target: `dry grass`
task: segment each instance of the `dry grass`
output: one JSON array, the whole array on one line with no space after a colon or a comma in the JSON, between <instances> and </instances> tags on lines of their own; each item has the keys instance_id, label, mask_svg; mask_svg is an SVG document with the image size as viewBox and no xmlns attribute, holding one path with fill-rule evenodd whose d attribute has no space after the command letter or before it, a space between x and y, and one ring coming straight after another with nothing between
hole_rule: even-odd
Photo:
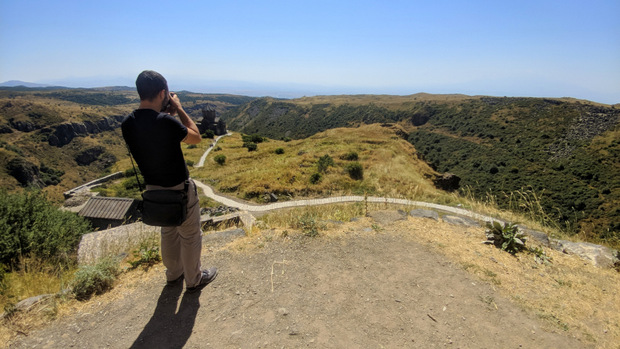
<instances>
[{"instance_id":1,"label":"dry grass","mask_svg":"<svg viewBox=\"0 0 620 349\"><path fill-rule=\"evenodd\" d=\"M146 271L141 268L135 269L130 272L121 274L116 281L114 290L92 298L97 301L79 301L71 297L60 296L52 297L35 305L25 312L17 312L11 317L0 320L0 347L5 347L5 343L19 335L26 335L30 332L48 325L51 321L78 313L87 313L94 312L94 309L99 309L103 305L108 304L123 298L130 292L134 292L136 288L140 288L150 287L151 285L147 283L148 277L151 273L163 273L165 267L160 263Z\"/></svg>"},{"instance_id":2,"label":"dry grass","mask_svg":"<svg viewBox=\"0 0 620 349\"><path fill-rule=\"evenodd\" d=\"M67 287L75 271L74 267L51 266L47 262L32 258L21 260L18 271L8 272L5 277L4 284L6 288L0 296L0 312L5 310L15 303L23 299L44 294L51 294L56 293Z\"/></svg>"}]
</instances>

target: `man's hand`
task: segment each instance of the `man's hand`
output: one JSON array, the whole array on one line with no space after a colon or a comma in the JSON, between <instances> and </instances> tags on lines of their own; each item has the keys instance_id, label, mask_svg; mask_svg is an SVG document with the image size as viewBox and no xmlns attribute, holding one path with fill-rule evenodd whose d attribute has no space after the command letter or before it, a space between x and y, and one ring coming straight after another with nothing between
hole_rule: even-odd
<instances>
[{"instance_id":1,"label":"man's hand","mask_svg":"<svg viewBox=\"0 0 620 349\"><path fill-rule=\"evenodd\" d=\"M179 98L177 94L173 92L170 92L169 95L170 100L170 104L166 112L173 116L177 115L178 111L183 109L182 108L181 103Z\"/></svg>"}]
</instances>

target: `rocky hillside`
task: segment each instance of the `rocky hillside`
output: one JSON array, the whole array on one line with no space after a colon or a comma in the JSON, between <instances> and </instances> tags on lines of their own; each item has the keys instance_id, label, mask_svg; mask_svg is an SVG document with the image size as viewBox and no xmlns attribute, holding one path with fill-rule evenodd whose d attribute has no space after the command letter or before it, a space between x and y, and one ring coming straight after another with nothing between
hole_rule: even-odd
<instances>
[{"instance_id":1,"label":"rocky hillside","mask_svg":"<svg viewBox=\"0 0 620 349\"><path fill-rule=\"evenodd\" d=\"M409 96L341 96L306 98L286 101L265 98L252 101L225 115L229 128L247 133L257 133L278 139L301 138L335 127L350 127L365 123L397 123L409 132L408 139L432 168L441 173L450 172L461 178L461 187L479 199L490 200L505 208L529 211L544 219L548 224L592 238L620 243L620 158L620 107L570 99L471 97L459 95L430 95L420 94Z\"/></svg>"},{"instance_id":2,"label":"rocky hillside","mask_svg":"<svg viewBox=\"0 0 620 349\"><path fill-rule=\"evenodd\" d=\"M117 160L128 158L119 128L124 117L139 104L139 99L133 88L82 89L36 88L14 87L16 88L0 88L0 182L3 188L10 190L18 190L25 187L45 188L54 199L60 199L62 192L111 171ZM195 94L183 91L178 93L189 114L197 120L202 116L201 111L204 106L209 105L219 113L253 99L241 96Z\"/></svg>"}]
</instances>

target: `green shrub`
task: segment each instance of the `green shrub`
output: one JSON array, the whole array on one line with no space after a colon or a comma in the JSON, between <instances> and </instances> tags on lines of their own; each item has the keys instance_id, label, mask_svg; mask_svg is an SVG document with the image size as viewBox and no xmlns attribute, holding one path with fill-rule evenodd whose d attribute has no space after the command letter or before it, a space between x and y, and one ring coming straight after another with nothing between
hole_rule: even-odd
<instances>
[{"instance_id":1,"label":"green shrub","mask_svg":"<svg viewBox=\"0 0 620 349\"><path fill-rule=\"evenodd\" d=\"M345 169L351 178L355 180L362 180L364 175L363 173L363 169L362 165L358 162L352 162L354 163L347 164L345 168Z\"/></svg>"},{"instance_id":2,"label":"green shrub","mask_svg":"<svg viewBox=\"0 0 620 349\"><path fill-rule=\"evenodd\" d=\"M124 176L127 177L135 177L135 173L137 170L138 175L142 175L141 174L138 168L136 166L135 170L133 167L124 172Z\"/></svg>"},{"instance_id":3,"label":"green shrub","mask_svg":"<svg viewBox=\"0 0 620 349\"><path fill-rule=\"evenodd\" d=\"M284 152L285 152L283 148L278 148L276 149L275 150L275 154L284 154Z\"/></svg>"},{"instance_id":4,"label":"green shrub","mask_svg":"<svg viewBox=\"0 0 620 349\"><path fill-rule=\"evenodd\" d=\"M215 136L214 132L211 130L207 130L202 134L202 138L206 138L213 139Z\"/></svg>"},{"instance_id":5,"label":"green shrub","mask_svg":"<svg viewBox=\"0 0 620 349\"><path fill-rule=\"evenodd\" d=\"M136 176L132 176L125 179L122 183L124 189L129 190L139 190L140 188ZM140 184L144 185L145 181L144 183L143 177L140 182Z\"/></svg>"},{"instance_id":6,"label":"green shrub","mask_svg":"<svg viewBox=\"0 0 620 349\"><path fill-rule=\"evenodd\" d=\"M16 146L12 145L13 144L8 144L4 146L6 150L12 151L21 156L24 156L24 154L22 150Z\"/></svg>"},{"instance_id":7,"label":"green shrub","mask_svg":"<svg viewBox=\"0 0 620 349\"><path fill-rule=\"evenodd\" d=\"M21 193L9 194L4 190L0 190L0 263L13 267L17 267L20 258L31 256L54 262L59 261L69 262L74 260L76 249L82 235L90 231L90 225L85 219L72 212L60 211L50 203L44 193L37 191L26 191Z\"/></svg>"},{"instance_id":8,"label":"green shrub","mask_svg":"<svg viewBox=\"0 0 620 349\"><path fill-rule=\"evenodd\" d=\"M64 175L65 172L61 170L57 170L47 166L45 164L41 164L40 171L40 177L46 186L55 185L59 184L61 180L60 177Z\"/></svg>"},{"instance_id":9,"label":"green shrub","mask_svg":"<svg viewBox=\"0 0 620 349\"><path fill-rule=\"evenodd\" d=\"M250 135L242 135L242 139L244 143L262 143L265 139L265 138L257 134L254 134Z\"/></svg>"},{"instance_id":10,"label":"green shrub","mask_svg":"<svg viewBox=\"0 0 620 349\"><path fill-rule=\"evenodd\" d=\"M214 159L215 162L220 165L224 165L226 161L226 156L222 154L219 154L215 156Z\"/></svg>"},{"instance_id":11,"label":"green shrub","mask_svg":"<svg viewBox=\"0 0 620 349\"><path fill-rule=\"evenodd\" d=\"M312 184L316 184L321 181L322 177L322 175L320 173L316 172L310 176L310 181Z\"/></svg>"},{"instance_id":12,"label":"green shrub","mask_svg":"<svg viewBox=\"0 0 620 349\"><path fill-rule=\"evenodd\" d=\"M196 149L197 147L197 145L195 144L191 144L187 146L187 149Z\"/></svg>"},{"instance_id":13,"label":"green shrub","mask_svg":"<svg viewBox=\"0 0 620 349\"><path fill-rule=\"evenodd\" d=\"M327 168L330 166L334 166L334 162L332 158L327 154L325 155L320 157L317 163L319 173L323 173L326 172Z\"/></svg>"},{"instance_id":14,"label":"green shrub","mask_svg":"<svg viewBox=\"0 0 620 349\"><path fill-rule=\"evenodd\" d=\"M194 161L193 160L189 160L189 159L185 161L187 165L188 166L190 167L194 165Z\"/></svg>"},{"instance_id":15,"label":"green shrub","mask_svg":"<svg viewBox=\"0 0 620 349\"><path fill-rule=\"evenodd\" d=\"M160 249L157 244L157 240L156 239L152 240L148 240L141 243L139 248L133 251L134 260L130 261L129 263L132 269L136 268L141 267L146 270L161 261Z\"/></svg>"},{"instance_id":16,"label":"green shrub","mask_svg":"<svg viewBox=\"0 0 620 349\"><path fill-rule=\"evenodd\" d=\"M101 294L110 289L111 289L116 278L120 274L119 261L111 258L107 258L102 260L95 265L91 265L81 266L76 273L72 283L72 290L77 300L87 300L94 294Z\"/></svg>"},{"instance_id":17,"label":"green shrub","mask_svg":"<svg viewBox=\"0 0 620 349\"><path fill-rule=\"evenodd\" d=\"M295 228L301 229L304 235L311 237L315 237L319 235L320 224L316 220L310 213L304 213L302 216L298 217L297 221L295 224Z\"/></svg>"},{"instance_id":18,"label":"green shrub","mask_svg":"<svg viewBox=\"0 0 620 349\"><path fill-rule=\"evenodd\" d=\"M248 151L256 151L257 149L257 144L253 142L246 142L242 145L248 149Z\"/></svg>"},{"instance_id":19,"label":"green shrub","mask_svg":"<svg viewBox=\"0 0 620 349\"><path fill-rule=\"evenodd\" d=\"M353 161L357 161L358 159L358 154L355 152L350 152L346 154L345 154L342 156L341 157L342 160Z\"/></svg>"}]
</instances>

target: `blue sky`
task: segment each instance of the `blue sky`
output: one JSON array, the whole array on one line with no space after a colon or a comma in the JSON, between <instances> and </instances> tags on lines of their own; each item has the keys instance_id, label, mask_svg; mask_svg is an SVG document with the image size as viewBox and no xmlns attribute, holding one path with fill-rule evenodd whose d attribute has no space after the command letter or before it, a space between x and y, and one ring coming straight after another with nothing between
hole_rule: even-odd
<instances>
[{"instance_id":1,"label":"blue sky","mask_svg":"<svg viewBox=\"0 0 620 349\"><path fill-rule=\"evenodd\" d=\"M371 93L376 94L461 93L470 95L572 97L607 103L620 103L620 0L454 1L321 1L156 1L62 1L0 0L0 82L12 80L86 87L113 85L132 86L138 73L145 69L154 69L166 76L172 89L186 89L199 92L220 92L293 97L302 95Z\"/></svg>"}]
</instances>

